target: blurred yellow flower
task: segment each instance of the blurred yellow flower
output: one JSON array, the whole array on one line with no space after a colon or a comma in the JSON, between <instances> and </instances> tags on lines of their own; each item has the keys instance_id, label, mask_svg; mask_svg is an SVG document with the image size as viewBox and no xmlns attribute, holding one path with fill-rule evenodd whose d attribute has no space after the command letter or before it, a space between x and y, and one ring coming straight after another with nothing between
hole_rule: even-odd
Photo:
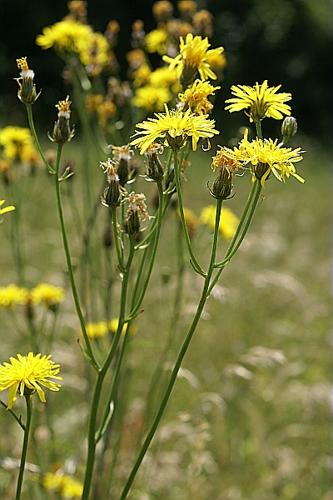
<instances>
[{"instance_id":1,"label":"blurred yellow flower","mask_svg":"<svg viewBox=\"0 0 333 500\"><path fill-rule=\"evenodd\" d=\"M166 43L168 38L168 34L163 28L158 28L148 33L145 37L145 42L148 53L157 53L161 55L166 54Z\"/></svg>"},{"instance_id":2,"label":"blurred yellow flower","mask_svg":"<svg viewBox=\"0 0 333 500\"><path fill-rule=\"evenodd\" d=\"M19 160L23 162L29 162L33 156L34 158L38 158L38 156L34 146L33 139L29 129L15 126L7 126L0 130L0 144L3 148L3 155L6 160Z\"/></svg>"},{"instance_id":3,"label":"blurred yellow flower","mask_svg":"<svg viewBox=\"0 0 333 500\"><path fill-rule=\"evenodd\" d=\"M151 75L151 70L147 64L144 64L138 68L134 71L132 77L133 75L134 86L139 87L148 83Z\"/></svg>"},{"instance_id":4,"label":"blurred yellow flower","mask_svg":"<svg viewBox=\"0 0 333 500\"><path fill-rule=\"evenodd\" d=\"M184 105L186 110L188 107L193 113L200 114L207 114L213 109L213 104L208 100L208 96L215 95L215 91L222 87L217 86L215 87L208 82L197 79L190 87L186 89L184 93L179 94L179 99Z\"/></svg>"},{"instance_id":5,"label":"blurred yellow flower","mask_svg":"<svg viewBox=\"0 0 333 500\"><path fill-rule=\"evenodd\" d=\"M179 84L176 72L170 70L169 66L165 66L155 69L150 75L149 81L152 86L157 87L165 87L175 92L179 89Z\"/></svg>"},{"instance_id":6,"label":"blurred yellow flower","mask_svg":"<svg viewBox=\"0 0 333 500\"><path fill-rule=\"evenodd\" d=\"M196 215L191 209L184 207L184 215L185 221L190 237L192 237L198 227L199 223L199 219Z\"/></svg>"},{"instance_id":7,"label":"blurred yellow flower","mask_svg":"<svg viewBox=\"0 0 333 500\"><path fill-rule=\"evenodd\" d=\"M28 300L29 296L29 291L25 288L19 287L14 284L9 285L4 287L0 287L0 307L11 307L15 305L19 305L26 304Z\"/></svg>"},{"instance_id":8,"label":"blurred yellow flower","mask_svg":"<svg viewBox=\"0 0 333 500\"><path fill-rule=\"evenodd\" d=\"M49 307L61 303L64 299L64 292L63 288L46 283L39 283L36 287L32 289L30 293L31 295L31 299L34 304L38 304L42 303Z\"/></svg>"},{"instance_id":9,"label":"blurred yellow flower","mask_svg":"<svg viewBox=\"0 0 333 500\"><path fill-rule=\"evenodd\" d=\"M0 216L15 210L15 207L13 205L9 205L9 206L1 208L4 205L5 201L0 199L0 212Z\"/></svg>"},{"instance_id":10,"label":"blurred yellow flower","mask_svg":"<svg viewBox=\"0 0 333 500\"><path fill-rule=\"evenodd\" d=\"M56 492L60 494L63 498L68 499L72 499L81 498L83 490L83 485L80 481L73 477L59 472L53 473L49 472L44 476L42 484L48 490Z\"/></svg>"},{"instance_id":11,"label":"blurred yellow flower","mask_svg":"<svg viewBox=\"0 0 333 500\"><path fill-rule=\"evenodd\" d=\"M292 99L291 93L278 93L278 91L281 87L281 85L274 87L268 87L268 81L266 80L261 84L256 83L254 86L240 85L233 85L231 88L231 92L235 97L226 100L227 105L225 109L229 111L230 113L244 110L246 115L249 117L251 122L261 120L266 117L269 117L278 120L283 119L283 115L290 115L291 109L289 105L284 103Z\"/></svg>"},{"instance_id":12,"label":"blurred yellow flower","mask_svg":"<svg viewBox=\"0 0 333 500\"><path fill-rule=\"evenodd\" d=\"M239 218L227 207L223 207L222 213L219 226L219 230L221 235L226 239L231 239L234 235L236 231L239 222ZM216 207L215 205L210 205L203 208L200 216L200 220L203 224L208 225L211 230L214 230L215 225Z\"/></svg>"},{"instance_id":13,"label":"blurred yellow flower","mask_svg":"<svg viewBox=\"0 0 333 500\"><path fill-rule=\"evenodd\" d=\"M99 321L101 322L87 323L86 328L86 329L88 335L91 339L95 339L100 338L106 336L109 332L109 330L108 325L106 321Z\"/></svg>"},{"instance_id":14,"label":"blurred yellow flower","mask_svg":"<svg viewBox=\"0 0 333 500\"><path fill-rule=\"evenodd\" d=\"M75 20L68 18L44 28L42 34L37 36L36 43L44 49L54 48L58 51L64 53L68 53L72 52L77 54L83 64L87 66L92 65L96 65L102 67L108 63L110 54L108 41L104 35L98 32L94 32L90 26Z\"/></svg>"},{"instance_id":15,"label":"blurred yellow flower","mask_svg":"<svg viewBox=\"0 0 333 500\"><path fill-rule=\"evenodd\" d=\"M135 107L147 110L148 112L157 111L162 111L165 104L171 100L172 96L167 88L161 87L159 88L148 85L137 89L133 98L132 103Z\"/></svg>"},{"instance_id":16,"label":"blurred yellow flower","mask_svg":"<svg viewBox=\"0 0 333 500\"><path fill-rule=\"evenodd\" d=\"M159 138L164 139L174 148L179 148L184 145L188 138L191 138L192 144L192 149L196 151L198 142L201 138L206 139L210 138L219 133L214 127L216 121L208 119L206 115L193 115L190 110L184 112L181 110L169 110L165 105L165 113L155 113L155 118L150 118L138 124L135 136L140 136L133 140L130 144L140 146L140 153L144 154L151 144Z\"/></svg>"},{"instance_id":17,"label":"blurred yellow flower","mask_svg":"<svg viewBox=\"0 0 333 500\"><path fill-rule=\"evenodd\" d=\"M51 355L47 356L39 354L35 355L30 351L26 357L17 353L17 358L11 357L9 361L0 365L0 392L9 389L8 398L8 408L12 408L18 394L21 396L32 394L37 391L40 401L45 402L45 394L41 386L45 387L52 391L59 391L60 384L50 379L63 380L58 375L60 369L60 365L55 363L51 360Z\"/></svg>"},{"instance_id":18,"label":"blurred yellow flower","mask_svg":"<svg viewBox=\"0 0 333 500\"><path fill-rule=\"evenodd\" d=\"M164 55L163 60L169 64L171 70L176 70L178 78L182 78L181 77L185 71L193 75L192 81L196 76L198 72L201 79L206 80L209 78L214 79L218 78L212 70L208 61L208 57L216 56L223 53L224 49L221 47L209 50L210 44L207 37L203 38L199 36L194 36L190 33L185 36L187 38L180 37L180 53L174 58Z\"/></svg>"}]
</instances>

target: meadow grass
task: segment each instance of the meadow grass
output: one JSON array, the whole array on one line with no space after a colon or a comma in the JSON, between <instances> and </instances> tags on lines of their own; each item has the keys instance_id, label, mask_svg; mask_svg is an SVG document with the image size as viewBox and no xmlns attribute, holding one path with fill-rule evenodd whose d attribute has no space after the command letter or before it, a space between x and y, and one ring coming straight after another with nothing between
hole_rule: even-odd
<instances>
[{"instance_id":1,"label":"meadow grass","mask_svg":"<svg viewBox=\"0 0 333 500\"><path fill-rule=\"evenodd\" d=\"M161 426L136 481L131 499L160 498L164 500L211 499L227 500L328 499L330 492L330 422L329 405L330 349L329 334L331 326L330 315L330 175L328 158L314 147L299 170L306 180L304 187L292 179L284 185L272 180L267 183L251 229L238 254L226 269L219 284L208 301ZM51 179L42 172L27 179L22 213L23 225L22 246L27 264L26 272L28 284L45 281L66 286L67 293L55 337L53 356L62 366L64 381L61 397L49 394L48 403L54 413L54 439L45 431L46 415L43 407L39 409L37 436L41 443L41 453L49 457L51 445L56 463L71 458L78 463L78 477L82 471L85 444L83 438L92 387L82 379L86 371L76 340L79 328L68 286ZM202 283L186 260L181 312L178 322L174 323L172 293L177 286L176 211L169 214L164 226L151 286L143 305L144 313L137 318L137 332L130 342L128 371L120 386L119 402L127 404L125 424L118 443L119 429L112 437L114 447L119 446L120 458L114 469L112 496L115 500L134 458L134 452L143 430L143 418L151 376L166 345L168 349L161 365L161 379L163 383L195 309ZM74 262L78 263L78 250L84 222L70 206L69 197L74 198L78 207L85 206L79 143L73 143L64 156L76 161L74 179L62 185ZM188 181L184 187L185 205L199 214L202 206L213 203L205 185L210 175L207 155L198 155L188 172ZM1 361L14 353L30 349L24 321L17 313L14 324L7 311L0 311L2 328ZM20 432L5 412L0 411L1 429L7 429L0 436L1 457L19 457L21 440ZM1 286L16 280L7 236L10 228L7 220L2 224L1 267ZM249 178L238 178L235 186L236 196L226 204L239 215L249 188ZM203 226L198 229L193 241L202 262L208 261L210 231ZM93 287L106 287L105 262L97 252L92 267ZM95 252L107 222L107 209L101 207L92 237L92 252ZM7 490L14 473L0 469L0 498ZM97 166L90 185L96 198L102 182L102 174ZM96 321L103 319L103 305L96 298L95 314L88 319ZM158 394L153 391L150 400L149 423ZM112 446L107 458L107 477L112 466ZM114 298L110 307L116 311L117 302Z\"/></svg>"}]
</instances>

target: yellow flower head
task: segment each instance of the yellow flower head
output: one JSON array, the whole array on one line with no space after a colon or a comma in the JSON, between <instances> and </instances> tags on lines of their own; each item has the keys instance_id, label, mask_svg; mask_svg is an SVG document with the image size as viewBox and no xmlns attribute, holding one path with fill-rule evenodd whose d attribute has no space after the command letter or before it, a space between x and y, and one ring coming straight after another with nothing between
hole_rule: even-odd
<instances>
[{"instance_id":1,"label":"yellow flower head","mask_svg":"<svg viewBox=\"0 0 333 500\"><path fill-rule=\"evenodd\" d=\"M222 211L222 215L220 220L219 229L221 235L226 239L231 239L234 235L236 231L239 221L238 217L229 209L225 206ZM210 205L202 209L200 217L201 222L206 225L208 225L211 230L214 230L215 225L216 207L215 205Z\"/></svg>"},{"instance_id":2,"label":"yellow flower head","mask_svg":"<svg viewBox=\"0 0 333 500\"><path fill-rule=\"evenodd\" d=\"M63 288L49 284L45 283L39 283L31 292L31 299L34 304L38 304L42 303L49 307L56 305L60 303L64 300L64 292Z\"/></svg>"},{"instance_id":3,"label":"yellow flower head","mask_svg":"<svg viewBox=\"0 0 333 500\"><path fill-rule=\"evenodd\" d=\"M109 47L107 39L100 33L95 33L90 26L73 19L67 18L48 27L45 27L42 34L37 36L36 43L44 49L54 48L61 52L73 52L77 54L84 65L95 64L99 66L105 66L109 60Z\"/></svg>"},{"instance_id":4,"label":"yellow flower head","mask_svg":"<svg viewBox=\"0 0 333 500\"><path fill-rule=\"evenodd\" d=\"M134 84L137 88L148 83L151 74L151 70L147 64L144 64L141 66L133 72L132 76L133 78Z\"/></svg>"},{"instance_id":5,"label":"yellow flower head","mask_svg":"<svg viewBox=\"0 0 333 500\"><path fill-rule=\"evenodd\" d=\"M301 148L294 149L284 147L278 143L278 140L256 138L252 141L248 141L248 131L246 130L244 137L240 143L238 148L234 148L234 153L239 161L245 166L250 165L254 176L261 180L263 186L271 172L280 181L285 182L285 180L291 176L295 177L299 181L303 183L304 179L298 175L294 164L302 160L302 152Z\"/></svg>"},{"instance_id":6,"label":"yellow flower head","mask_svg":"<svg viewBox=\"0 0 333 500\"><path fill-rule=\"evenodd\" d=\"M108 325L106 321L99 321L101 322L89 323L86 326L86 330L88 335L91 339L95 339L103 337L107 335L109 331Z\"/></svg>"},{"instance_id":7,"label":"yellow flower head","mask_svg":"<svg viewBox=\"0 0 333 500\"><path fill-rule=\"evenodd\" d=\"M51 356L43 356L40 354L34 355L31 351L27 356L17 355L17 358L11 357L9 361L0 365L0 392L9 389L8 398L8 408L12 408L18 394L22 396L31 394L36 391L39 397L40 401L45 402L45 394L41 386L45 387L52 391L59 391L61 385L51 379L59 380L63 379L58 376L60 369L60 365L55 363L51 360Z\"/></svg>"},{"instance_id":8,"label":"yellow flower head","mask_svg":"<svg viewBox=\"0 0 333 500\"><path fill-rule=\"evenodd\" d=\"M7 213L15 210L15 207L11 205L10 205L6 207L1 208L4 205L5 201L0 199L0 211L0 215L3 215Z\"/></svg>"},{"instance_id":9,"label":"yellow flower head","mask_svg":"<svg viewBox=\"0 0 333 500\"><path fill-rule=\"evenodd\" d=\"M208 100L208 96L215 95L215 91L221 88L220 86L215 87L208 82L197 79L184 93L179 94L179 100L184 103L185 108L189 108L193 112L197 114L208 114L212 110L213 106Z\"/></svg>"},{"instance_id":10,"label":"yellow flower head","mask_svg":"<svg viewBox=\"0 0 333 500\"><path fill-rule=\"evenodd\" d=\"M52 473L50 472L44 475L43 482L43 486L48 490L56 492L62 495L66 499L70 499L81 498L83 490L83 485L80 481L73 477L60 472Z\"/></svg>"},{"instance_id":11,"label":"yellow flower head","mask_svg":"<svg viewBox=\"0 0 333 500\"><path fill-rule=\"evenodd\" d=\"M15 160L17 159L25 163L27 155L30 155L32 151L36 152L31 134L29 129L15 126L7 126L0 130L0 144L3 148L3 154L5 159L10 160Z\"/></svg>"},{"instance_id":12,"label":"yellow flower head","mask_svg":"<svg viewBox=\"0 0 333 500\"><path fill-rule=\"evenodd\" d=\"M179 86L177 76L175 72L170 70L168 66L158 68L151 73L149 79L149 83L153 86L158 88L163 87L170 89L173 91L177 91Z\"/></svg>"},{"instance_id":13,"label":"yellow flower head","mask_svg":"<svg viewBox=\"0 0 333 500\"><path fill-rule=\"evenodd\" d=\"M5 287L0 287L0 307L12 307L15 305L21 305L26 304L29 298L29 291L25 288L19 287L13 284L11 284Z\"/></svg>"},{"instance_id":14,"label":"yellow flower head","mask_svg":"<svg viewBox=\"0 0 333 500\"><path fill-rule=\"evenodd\" d=\"M154 87L150 85L147 85L136 90L135 94L132 100L133 105L138 108L144 109L149 112L158 111L163 111L165 103L169 102L172 97L168 89L163 87Z\"/></svg>"},{"instance_id":15,"label":"yellow flower head","mask_svg":"<svg viewBox=\"0 0 333 500\"><path fill-rule=\"evenodd\" d=\"M148 53L156 53L162 55L166 53L166 45L168 37L168 33L162 28L158 28L148 33L145 37L145 42Z\"/></svg>"},{"instance_id":16,"label":"yellow flower head","mask_svg":"<svg viewBox=\"0 0 333 500\"><path fill-rule=\"evenodd\" d=\"M199 220L195 213L190 209L185 207L184 210L184 214L186 225L190 236L191 238L194 234L199 224Z\"/></svg>"},{"instance_id":17,"label":"yellow flower head","mask_svg":"<svg viewBox=\"0 0 333 500\"><path fill-rule=\"evenodd\" d=\"M144 154L151 144L158 139L166 139L167 143L174 148L178 148L184 145L188 138L191 138L192 144L192 149L196 151L198 142L201 138L208 139L219 133L214 127L215 121L208 119L206 115L195 115L189 110L185 111L179 110L169 110L165 105L165 113L156 113L154 118L150 118L138 124L136 135L140 136L133 140L130 144L140 146L140 153Z\"/></svg>"},{"instance_id":18,"label":"yellow flower head","mask_svg":"<svg viewBox=\"0 0 333 500\"><path fill-rule=\"evenodd\" d=\"M278 93L278 91L281 87L281 85L274 87L268 87L268 83L266 79L261 85L257 83L253 86L241 85L235 85L231 87L231 93L236 97L226 100L227 105L225 109L232 113L245 110L245 114L249 117L251 122L261 120L266 117L269 117L278 120L283 119L283 115L290 115L291 109L289 105L284 103L292 99L291 93Z\"/></svg>"},{"instance_id":19,"label":"yellow flower head","mask_svg":"<svg viewBox=\"0 0 333 500\"><path fill-rule=\"evenodd\" d=\"M206 80L209 78L214 79L218 78L212 70L207 58L221 54L225 50L221 47L214 49L209 49L210 45L207 37L203 38L199 36L194 36L190 33L185 37L187 38L180 37L180 53L174 58L164 55L163 60L170 64L170 70L176 70L178 77L186 81L189 80L193 81L199 72L201 80Z\"/></svg>"}]
</instances>

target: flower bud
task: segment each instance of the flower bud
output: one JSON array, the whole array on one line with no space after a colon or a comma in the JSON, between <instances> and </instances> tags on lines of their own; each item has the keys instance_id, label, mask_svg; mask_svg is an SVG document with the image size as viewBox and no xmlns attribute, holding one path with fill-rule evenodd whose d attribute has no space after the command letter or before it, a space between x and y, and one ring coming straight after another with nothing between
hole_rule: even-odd
<instances>
[{"instance_id":1,"label":"flower bud","mask_svg":"<svg viewBox=\"0 0 333 500\"><path fill-rule=\"evenodd\" d=\"M282 123L281 129L282 139L283 143L287 143L297 132L297 121L294 117L290 116L291 117L285 117Z\"/></svg>"},{"instance_id":2,"label":"flower bud","mask_svg":"<svg viewBox=\"0 0 333 500\"><path fill-rule=\"evenodd\" d=\"M131 236L136 237L140 230L140 222L148 219L149 217L146 204L146 200L145 195L133 192L128 195L128 205L127 216L124 224L124 228L125 232Z\"/></svg>"},{"instance_id":3,"label":"flower bud","mask_svg":"<svg viewBox=\"0 0 333 500\"><path fill-rule=\"evenodd\" d=\"M120 188L120 183L118 174L115 166L112 161L113 160L108 159L107 162L101 162L101 167L107 175L107 180L108 184L104 191L103 195L101 199L102 204L107 207L115 207L119 205L121 193Z\"/></svg>"},{"instance_id":4,"label":"flower bud","mask_svg":"<svg viewBox=\"0 0 333 500\"><path fill-rule=\"evenodd\" d=\"M232 181L232 175L227 167L221 167L219 171L218 175L214 182L211 190L210 191L214 198L223 200L228 199L231 195L233 186Z\"/></svg>"},{"instance_id":5,"label":"flower bud","mask_svg":"<svg viewBox=\"0 0 333 500\"><path fill-rule=\"evenodd\" d=\"M265 163L259 163L254 167L254 171L255 177L259 180L261 180L265 175L265 179L267 179L269 177L269 173L267 176L267 172L269 171L269 165Z\"/></svg>"},{"instance_id":6,"label":"flower bud","mask_svg":"<svg viewBox=\"0 0 333 500\"><path fill-rule=\"evenodd\" d=\"M138 210L130 209L128 211L126 220L124 224L124 229L127 234L131 236L135 236L139 233L140 229L140 222Z\"/></svg>"},{"instance_id":7,"label":"flower bud","mask_svg":"<svg viewBox=\"0 0 333 500\"><path fill-rule=\"evenodd\" d=\"M20 71L20 77L16 79L19 85L18 96L19 98L24 104L29 105L33 104L37 99L41 93L37 93L35 84L34 83L34 71L29 68L27 61L27 57L23 57L16 60L18 69L22 70Z\"/></svg>"},{"instance_id":8,"label":"flower bud","mask_svg":"<svg viewBox=\"0 0 333 500\"><path fill-rule=\"evenodd\" d=\"M53 132L49 136L50 140L59 144L64 144L72 139L74 135L74 127L72 130L70 127L70 123L69 123L71 112L70 108L71 102L67 96L66 100L59 101L56 107L58 110L58 118L54 125Z\"/></svg>"},{"instance_id":9,"label":"flower bud","mask_svg":"<svg viewBox=\"0 0 333 500\"><path fill-rule=\"evenodd\" d=\"M147 169L147 176L151 179L155 181L161 181L163 177L164 173L162 165L158 155L163 151L163 147L161 145L153 143L146 152L146 156L148 160Z\"/></svg>"},{"instance_id":10,"label":"flower bud","mask_svg":"<svg viewBox=\"0 0 333 500\"><path fill-rule=\"evenodd\" d=\"M117 173L119 177L119 183L123 188L129 180L130 168L130 162L133 156L133 152L128 145L119 146L115 146L111 145L112 154L113 158L117 165Z\"/></svg>"}]
</instances>

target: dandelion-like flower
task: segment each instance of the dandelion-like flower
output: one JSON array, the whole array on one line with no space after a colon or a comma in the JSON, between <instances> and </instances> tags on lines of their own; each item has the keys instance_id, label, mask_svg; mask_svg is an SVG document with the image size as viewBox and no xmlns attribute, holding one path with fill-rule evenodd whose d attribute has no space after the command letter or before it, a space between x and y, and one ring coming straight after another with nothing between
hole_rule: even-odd
<instances>
[{"instance_id":1,"label":"dandelion-like flower","mask_svg":"<svg viewBox=\"0 0 333 500\"><path fill-rule=\"evenodd\" d=\"M133 140L130 144L139 146L141 154L145 153L149 146L158 139L164 139L173 148L178 149L184 145L188 138L191 138L193 151L197 149L197 144L200 139L208 139L219 133L214 127L216 121L208 119L207 115L195 115L189 110L185 111L179 110L170 110L165 105L165 113L156 113L154 118L149 118L137 125L137 129L136 136L140 136Z\"/></svg>"},{"instance_id":2,"label":"dandelion-like flower","mask_svg":"<svg viewBox=\"0 0 333 500\"><path fill-rule=\"evenodd\" d=\"M266 79L261 85L257 83L253 86L241 85L233 85L231 88L231 93L236 97L226 100L227 105L225 109L232 113L244 110L246 115L249 117L251 122L261 120L266 117L269 117L278 120L283 119L283 115L291 115L291 108L286 102L292 99L291 93L280 93L278 92L281 87L281 85L274 87L269 87Z\"/></svg>"},{"instance_id":3,"label":"dandelion-like flower","mask_svg":"<svg viewBox=\"0 0 333 500\"><path fill-rule=\"evenodd\" d=\"M39 283L31 292L31 299L34 304L43 304L47 306L47 307L51 307L55 306L60 303L64 300L64 292L63 288L46 283Z\"/></svg>"},{"instance_id":4,"label":"dandelion-like flower","mask_svg":"<svg viewBox=\"0 0 333 500\"><path fill-rule=\"evenodd\" d=\"M3 148L3 154L4 158L11 161L18 160L22 162L27 162L31 159L32 155L37 156L37 153L35 149L32 136L30 130L26 128L15 126L8 126L0 129L0 144Z\"/></svg>"},{"instance_id":5,"label":"dandelion-like flower","mask_svg":"<svg viewBox=\"0 0 333 500\"><path fill-rule=\"evenodd\" d=\"M4 207L2 206L5 204L5 200L1 200L0 198L0 215L3 215L10 212L15 210L15 206L11 205Z\"/></svg>"},{"instance_id":6,"label":"dandelion-like flower","mask_svg":"<svg viewBox=\"0 0 333 500\"><path fill-rule=\"evenodd\" d=\"M209 96L214 95L216 91L222 87L217 86L215 87L208 82L197 79L184 93L179 94L179 99L187 109L188 108L193 112L197 114L202 114L206 115L213 109L213 105L208 99Z\"/></svg>"},{"instance_id":7,"label":"dandelion-like flower","mask_svg":"<svg viewBox=\"0 0 333 500\"><path fill-rule=\"evenodd\" d=\"M220 220L219 229L221 236L227 239L231 239L234 235L236 231L239 222L239 218L229 209L227 207L223 207L222 216ZM215 225L216 209L216 205L210 205L203 208L201 212L200 219L201 222L206 225L212 230L214 230Z\"/></svg>"},{"instance_id":8,"label":"dandelion-like flower","mask_svg":"<svg viewBox=\"0 0 333 500\"><path fill-rule=\"evenodd\" d=\"M166 54L166 45L168 37L168 33L162 28L158 28L148 33L145 37L145 42L147 49L148 53L157 53L161 55Z\"/></svg>"},{"instance_id":9,"label":"dandelion-like flower","mask_svg":"<svg viewBox=\"0 0 333 500\"><path fill-rule=\"evenodd\" d=\"M27 303L29 297L29 293L27 289L22 287L18 287L18 286L14 284L9 285L4 287L0 287L0 307L12 307L16 305L23 305Z\"/></svg>"},{"instance_id":10,"label":"dandelion-like flower","mask_svg":"<svg viewBox=\"0 0 333 500\"><path fill-rule=\"evenodd\" d=\"M46 356L39 353L35 355L30 351L27 356L23 356L17 353L17 358L11 357L9 361L0 365L0 392L9 389L8 398L8 408L12 408L18 394L22 396L33 394L36 391L41 402L46 402L45 395L42 386L52 391L59 391L61 385L53 380L63 380L58 375L60 369L60 365L53 362L50 355Z\"/></svg>"},{"instance_id":11,"label":"dandelion-like flower","mask_svg":"<svg viewBox=\"0 0 333 500\"><path fill-rule=\"evenodd\" d=\"M171 70L175 70L177 72L178 78L181 78L186 87L191 84L199 73L201 79L206 80L210 78L214 80L218 77L216 75L212 70L208 61L210 57L218 55L224 51L223 47L213 49L209 49L210 45L207 37L203 38L199 36L194 37L192 33L188 33L185 39L180 36L180 53L174 58L165 55L162 59L168 63Z\"/></svg>"},{"instance_id":12,"label":"dandelion-like flower","mask_svg":"<svg viewBox=\"0 0 333 500\"><path fill-rule=\"evenodd\" d=\"M234 152L240 162L245 166L250 165L254 176L261 180L262 186L271 173L280 181L284 182L291 176L303 183L304 179L298 175L294 164L301 161L303 158L301 154L302 152L301 148L292 149L284 147L278 143L278 140L256 138L252 141L248 141L248 131L246 130L244 137L240 143L238 148L234 148Z\"/></svg>"},{"instance_id":13,"label":"dandelion-like flower","mask_svg":"<svg viewBox=\"0 0 333 500\"><path fill-rule=\"evenodd\" d=\"M81 498L83 490L83 485L80 481L73 477L59 472L54 473L48 472L44 477L42 483L45 489L56 492L61 494L63 498L68 499L72 499Z\"/></svg>"},{"instance_id":14,"label":"dandelion-like flower","mask_svg":"<svg viewBox=\"0 0 333 500\"><path fill-rule=\"evenodd\" d=\"M148 112L157 111L163 111L165 103L167 103L171 100L172 96L167 88L163 87L158 88L158 87L148 85L137 89L133 98L132 103L135 107L147 110Z\"/></svg>"}]
</instances>

